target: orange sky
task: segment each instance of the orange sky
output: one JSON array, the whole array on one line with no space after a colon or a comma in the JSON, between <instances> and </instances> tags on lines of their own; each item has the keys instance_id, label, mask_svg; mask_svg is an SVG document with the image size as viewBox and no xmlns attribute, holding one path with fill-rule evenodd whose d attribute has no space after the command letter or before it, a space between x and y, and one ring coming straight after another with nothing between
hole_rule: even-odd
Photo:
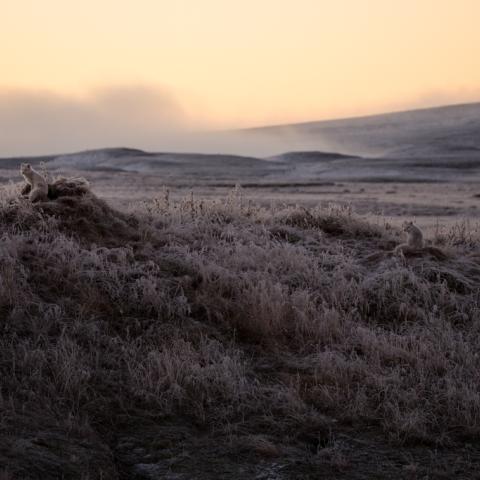
<instances>
[{"instance_id":1,"label":"orange sky","mask_svg":"<svg viewBox=\"0 0 480 480\"><path fill-rule=\"evenodd\" d=\"M478 94L480 89L480 2L476 0L137 0L2 0L0 39L0 86L42 88L68 94L83 95L92 88L116 85L144 84L166 88L175 95L190 114L218 125L267 123L374 112L407 105L463 101Z\"/></svg>"},{"instance_id":2,"label":"orange sky","mask_svg":"<svg viewBox=\"0 0 480 480\"><path fill-rule=\"evenodd\" d=\"M480 100L480 0L134 0L2 0L0 17L0 96L41 93L81 104L94 104L99 92L120 88L156 90L175 104L188 125L219 128L322 119L425 106Z\"/></svg>"}]
</instances>

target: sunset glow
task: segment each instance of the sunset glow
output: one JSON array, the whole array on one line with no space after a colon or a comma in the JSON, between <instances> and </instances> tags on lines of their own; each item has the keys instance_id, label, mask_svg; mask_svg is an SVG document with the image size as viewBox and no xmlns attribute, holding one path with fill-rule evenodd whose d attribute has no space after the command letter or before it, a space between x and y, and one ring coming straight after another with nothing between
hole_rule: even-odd
<instances>
[{"instance_id":1,"label":"sunset glow","mask_svg":"<svg viewBox=\"0 0 480 480\"><path fill-rule=\"evenodd\" d=\"M83 104L109 88L144 88L158 90L176 108L186 124L195 128L228 128L323 119L434 105L480 100L480 63L478 56L480 45L480 3L476 0L315 0L202 0L74 1L56 0L3 0L1 10L0 47L0 96L40 93Z\"/></svg>"}]
</instances>

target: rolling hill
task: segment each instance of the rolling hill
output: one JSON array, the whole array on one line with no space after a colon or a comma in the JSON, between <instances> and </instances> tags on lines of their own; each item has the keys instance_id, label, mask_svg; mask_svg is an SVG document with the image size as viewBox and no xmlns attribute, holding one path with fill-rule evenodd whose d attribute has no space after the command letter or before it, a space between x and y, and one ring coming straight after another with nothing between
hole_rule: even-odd
<instances>
[{"instance_id":1,"label":"rolling hill","mask_svg":"<svg viewBox=\"0 0 480 480\"><path fill-rule=\"evenodd\" d=\"M294 145L320 145L333 151L354 155L392 157L473 156L480 158L480 103L465 104L423 109L344 119L262 127L242 131L253 137L269 137L273 140L285 139Z\"/></svg>"},{"instance_id":2,"label":"rolling hill","mask_svg":"<svg viewBox=\"0 0 480 480\"><path fill-rule=\"evenodd\" d=\"M0 168L15 169L24 161L36 164L43 162L49 170L117 171L161 176L173 184L179 181L193 183L237 182L244 183L343 181L477 181L480 177L480 103L466 104L336 120L264 127L228 132L217 132L217 144L206 142L198 149L204 153L166 152L151 153L131 148L107 148L62 155L0 159ZM225 152L237 149L245 152L257 149L262 155L219 153L215 146L221 145ZM205 153L209 148L216 153Z\"/></svg>"}]
</instances>

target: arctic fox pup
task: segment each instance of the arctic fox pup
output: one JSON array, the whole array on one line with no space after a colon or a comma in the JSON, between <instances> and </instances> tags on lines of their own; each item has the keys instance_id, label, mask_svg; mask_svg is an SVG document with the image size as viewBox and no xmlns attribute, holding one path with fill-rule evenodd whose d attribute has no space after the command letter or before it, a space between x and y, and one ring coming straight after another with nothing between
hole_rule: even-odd
<instances>
[{"instance_id":1,"label":"arctic fox pup","mask_svg":"<svg viewBox=\"0 0 480 480\"><path fill-rule=\"evenodd\" d=\"M39 201L46 201L48 198L48 185L45 179L42 175L32 168L30 164L22 163L20 169L21 173L28 185L30 185L31 189L29 194L29 198L32 203Z\"/></svg>"},{"instance_id":2,"label":"arctic fox pup","mask_svg":"<svg viewBox=\"0 0 480 480\"><path fill-rule=\"evenodd\" d=\"M395 248L394 253L402 253L405 251L409 251L418 250L424 248L424 243L423 234L419 227L415 225L411 222L404 222L403 227L403 231L407 232L407 242L399 245Z\"/></svg>"}]
</instances>

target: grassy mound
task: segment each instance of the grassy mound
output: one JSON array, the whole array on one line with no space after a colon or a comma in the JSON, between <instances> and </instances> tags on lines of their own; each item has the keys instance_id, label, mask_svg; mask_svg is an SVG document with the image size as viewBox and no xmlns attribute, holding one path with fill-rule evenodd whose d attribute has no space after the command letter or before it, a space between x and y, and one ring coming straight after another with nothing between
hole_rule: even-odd
<instances>
[{"instance_id":1,"label":"grassy mound","mask_svg":"<svg viewBox=\"0 0 480 480\"><path fill-rule=\"evenodd\" d=\"M76 178L68 178L60 177L48 184L48 200L55 200L61 197L69 196L70 197L78 197L88 193L90 193L90 187L88 181L85 179L80 177ZM21 190L21 195L26 197L30 193L32 188L30 184L26 183Z\"/></svg>"},{"instance_id":2,"label":"grassy mound","mask_svg":"<svg viewBox=\"0 0 480 480\"><path fill-rule=\"evenodd\" d=\"M480 433L480 399L478 341L480 326L480 242L472 236L450 234L432 240L434 245L409 258L397 257L391 252L402 236L395 228L361 219L348 209L262 208L243 204L235 194L221 201L196 201L191 197L172 205L167 197L136 206L132 212L118 212L84 188L35 205L17 198L17 187L9 187L0 197L0 376L0 464L5 478L72 478L160 478L171 470L205 479L222 471L223 478L246 478L268 468L282 468L282 478L306 478L319 472L343 472L351 479L359 468L357 453L365 444L372 464L362 463L364 473L378 467L382 455L398 455L400 444L415 461L420 473L430 474L437 462L425 449L448 447L444 459L467 441L473 444ZM472 466L466 461L455 466L466 471ZM445 256L434 256L429 248L441 249ZM392 445L387 454L376 446Z\"/></svg>"},{"instance_id":3,"label":"grassy mound","mask_svg":"<svg viewBox=\"0 0 480 480\"><path fill-rule=\"evenodd\" d=\"M140 240L138 229L139 225L137 220L134 216L124 214L109 207L106 202L100 199L91 192L87 181L81 178L60 178L49 184L49 200L31 205L28 198L10 198L4 201L3 208L0 214L4 223L27 230L50 227L55 231L59 231L75 238L84 245L96 244L108 246L122 245ZM22 194L29 193L30 184L22 189Z\"/></svg>"}]
</instances>

